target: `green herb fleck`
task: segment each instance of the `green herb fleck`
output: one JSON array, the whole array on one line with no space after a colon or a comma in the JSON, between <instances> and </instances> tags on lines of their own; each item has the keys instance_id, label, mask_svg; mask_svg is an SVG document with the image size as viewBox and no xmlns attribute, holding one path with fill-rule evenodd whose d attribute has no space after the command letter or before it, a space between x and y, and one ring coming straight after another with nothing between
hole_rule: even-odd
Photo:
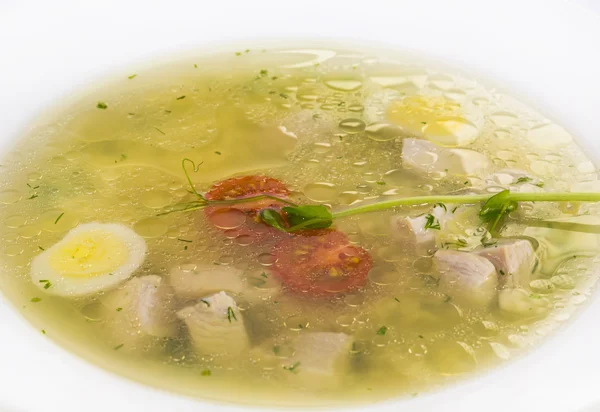
<instances>
[{"instance_id":1,"label":"green herb fleck","mask_svg":"<svg viewBox=\"0 0 600 412\"><path fill-rule=\"evenodd\" d=\"M384 185L387 184L383 181L377 181L376 184L379 185Z\"/></svg>"},{"instance_id":2,"label":"green herb fleck","mask_svg":"<svg viewBox=\"0 0 600 412\"><path fill-rule=\"evenodd\" d=\"M219 155L223 154L219 151L215 151L214 153L218 155Z\"/></svg>"},{"instance_id":3,"label":"green herb fleck","mask_svg":"<svg viewBox=\"0 0 600 412\"><path fill-rule=\"evenodd\" d=\"M441 229L439 221L431 214L427 214L426 217L426 222L424 227L425 229L429 229L440 230Z\"/></svg>"},{"instance_id":4,"label":"green herb fleck","mask_svg":"<svg viewBox=\"0 0 600 412\"><path fill-rule=\"evenodd\" d=\"M55 224L57 224L61 218L62 218L65 213L66 212L64 212L60 214L56 219L54 223Z\"/></svg>"},{"instance_id":5,"label":"green herb fleck","mask_svg":"<svg viewBox=\"0 0 600 412\"><path fill-rule=\"evenodd\" d=\"M154 127L154 129L155 129L159 132L164 135L166 135L166 133L157 127Z\"/></svg>"},{"instance_id":6,"label":"green herb fleck","mask_svg":"<svg viewBox=\"0 0 600 412\"><path fill-rule=\"evenodd\" d=\"M540 188L543 188L544 186L544 182L539 182L534 185Z\"/></svg>"},{"instance_id":7,"label":"green herb fleck","mask_svg":"<svg viewBox=\"0 0 600 412\"><path fill-rule=\"evenodd\" d=\"M242 54L242 52L235 52L236 57L237 56L241 56Z\"/></svg>"},{"instance_id":8,"label":"green herb fleck","mask_svg":"<svg viewBox=\"0 0 600 412\"><path fill-rule=\"evenodd\" d=\"M428 122L422 121L421 124L426 125L427 123Z\"/></svg>"},{"instance_id":9,"label":"green herb fleck","mask_svg":"<svg viewBox=\"0 0 600 412\"><path fill-rule=\"evenodd\" d=\"M279 345L275 345L272 350L275 355L279 355L281 351L281 349Z\"/></svg>"},{"instance_id":10,"label":"green herb fleck","mask_svg":"<svg viewBox=\"0 0 600 412\"><path fill-rule=\"evenodd\" d=\"M227 318L230 324L232 318L237 321L237 319L234 311L230 305L227 310Z\"/></svg>"},{"instance_id":11,"label":"green herb fleck","mask_svg":"<svg viewBox=\"0 0 600 412\"><path fill-rule=\"evenodd\" d=\"M34 199L40 196L36 195L38 194L35 194L31 195L29 198L28 196L28 200Z\"/></svg>"},{"instance_id":12,"label":"green herb fleck","mask_svg":"<svg viewBox=\"0 0 600 412\"><path fill-rule=\"evenodd\" d=\"M386 326L382 326L377 330L376 334L382 336L386 334L388 328Z\"/></svg>"},{"instance_id":13,"label":"green herb fleck","mask_svg":"<svg viewBox=\"0 0 600 412\"><path fill-rule=\"evenodd\" d=\"M49 289L52 285L52 283L48 280L39 280L39 283L43 283L44 285L44 289Z\"/></svg>"},{"instance_id":14,"label":"green herb fleck","mask_svg":"<svg viewBox=\"0 0 600 412\"><path fill-rule=\"evenodd\" d=\"M532 299L540 299L542 298L541 295L533 293L528 296Z\"/></svg>"},{"instance_id":15,"label":"green herb fleck","mask_svg":"<svg viewBox=\"0 0 600 412\"><path fill-rule=\"evenodd\" d=\"M206 304L207 307L210 307L211 306L209 302L208 301L204 299L200 299L201 302L205 304Z\"/></svg>"},{"instance_id":16,"label":"green herb fleck","mask_svg":"<svg viewBox=\"0 0 600 412\"><path fill-rule=\"evenodd\" d=\"M184 95L177 97L176 100L180 100L185 99L186 96Z\"/></svg>"},{"instance_id":17,"label":"green herb fleck","mask_svg":"<svg viewBox=\"0 0 600 412\"><path fill-rule=\"evenodd\" d=\"M46 334L46 332L43 328L41 331L42 334Z\"/></svg>"},{"instance_id":18,"label":"green herb fleck","mask_svg":"<svg viewBox=\"0 0 600 412\"><path fill-rule=\"evenodd\" d=\"M433 206L435 207L439 207L444 209L444 211L447 211L447 208L445 204L440 202L437 203Z\"/></svg>"},{"instance_id":19,"label":"green herb fleck","mask_svg":"<svg viewBox=\"0 0 600 412\"><path fill-rule=\"evenodd\" d=\"M264 76L263 77L268 75L268 70L266 69L261 69L260 72L260 76Z\"/></svg>"},{"instance_id":20,"label":"green herb fleck","mask_svg":"<svg viewBox=\"0 0 600 412\"><path fill-rule=\"evenodd\" d=\"M45 251L45 249L43 247L39 246L38 247L41 251Z\"/></svg>"},{"instance_id":21,"label":"green herb fleck","mask_svg":"<svg viewBox=\"0 0 600 412\"><path fill-rule=\"evenodd\" d=\"M124 346L124 343L120 344L116 346L112 349L117 350L118 350Z\"/></svg>"},{"instance_id":22,"label":"green herb fleck","mask_svg":"<svg viewBox=\"0 0 600 412\"><path fill-rule=\"evenodd\" d=\"M452 297L448 295L444 300L444 303L449 303L452 299Z\"/></svg>"},{"instance_id":23,"label":"green herb fleck","mask_svg":"<svg viewBox=\"0 0 600 412\"><path fill-rule=\"evenodd\" d=\"M464 181L464 185L468 185L469 183L468 179L467 181Z\"/></svg>"},{"instance_id":24,"label":"green herb fleck","mask_svg":"<svg viewBox=\"0 0 600 412\"><path fill-rule=\"evenodd\" d=\"M529 182L533 180L531 177L521 177L517 179L516 184L523 183Z\"/></svg>"},{"instance_id":25,"label":"green herb fleck","mask_svg":"<svg viewBox=\"0 0 600 412\"><path fill-rule=\"evenodd\" d=\"M40 186L38 185L34 187L32 186L28 183L27 182L27 186L32 189L34 190L39 188Z\"/></svg>"},{"instance_id":26,"label":"green herb fleck","mask_svg":"<svg viewBox=\"0 0 600 412\"><path fill-rule=\"evenodd\" d=\"M118 312L122 311L123 308L121 307L117 307L119 308L116 308L117 313Z\"/></svg>"},{"instance_id":27,"label":"green herb fleck","mask_svg":"<svg viewBox=\"0 0 600 412\"><path fill-rule=\"evenodd\" d=\"M400 300L396 297L394 297L394 299L396 302L400 302Z\"/></svg>"},{"instance_id":28,"label":"green herb fleck","mask_svg":"<svg viewBox=\"0 0 600 412\"><path fill-rule=\"evenodd\" d=\"M177 238L177 240L183 242L190 243L194 242L191 240L184 239L180 238Z\"/></svg>"},{"instance_id":29,"label":"green herb fleck","mask_svg":"<svg viewBox=\"0 0 600 412\"><path fill-rule=\"evenodd\" d=\"M211 376L212 374L210 370L208 369L204 369L203 371L202 369L201 376Z\"/></svg>"},{"instance_id":30,"label":"green herb fleck","mask_svg":"<svg viewBox=\"0 0 600 412\"><path fill-rule=\"evenodd\" d=\"M297 369L300 365L300 362L296 362L291 366L288 367L284 366L283 369L290 371L295 373Z\"/></svg>"},{"instance_id":31,"label":"green herb fleck","mask_svg":"<svg viewBox=\"0 0 600 412\"><path fill-rule=\"evenodd\" d=\"M503 270L499 270L500 275L503 276L505 275L505 272Z\"/></svg>"},{"instance_id":32,"label":"green herb fleck","mask_svg":"<svg viewBox=\"0 0 600 412\"><path fill-rule=\"evenodd\" d=\"M33 299L32 297L30 301L33 303L37 303L41 301L42 299L38 297L34 297Z\"/></svg>"},{"instance_id":33,"label":"green herb fleck","mask_svg":"<svg viewBox=\"0 0 600 412\"><path fill-rule=\"evenodd\" d=\"M198 65L196 64L194 64L194 68L198 68Z\"/></svg>"},{"instance_id":34,"label":"green herb fleck","mask_svg":"<svg viewBox=\"0 0 600 412\"><path fill-rule=\"evenodd\" d=\"M262 272L260 276L264 278L268 278L268 275L264 272Z\"/></svg>"},{"instance_id":35,"label":"green herb fleck","mask_svg":"<svg viewBox=\"0 0 600 412\"><path fill-rule=\"evenodd\" d=\"M98 102L96 106L99 109L103 109L103 110L108 108L107 104L103 102Z\"/></svg>"},{"instance_id":36,"label":"green herb fleck","mask_svg":"<svg viewBox=\"0 0 600 412\"><path fill-rule=\"evenodd\" d=\"M133 74L129 76L128 75L128 79L133 79L138 76L136 75L138 74Z\"/></svg>"},{"instance_id":37,"label":"green herb fleck","mask_svg":"<svg viewBox=\"0 0 600 412\"><path fill-rule=\"evenodd\" d=\"M285 99L287 99L289 96L288 95L284 93L280 93L279 96Z\"/></svg>"}]
</instances>

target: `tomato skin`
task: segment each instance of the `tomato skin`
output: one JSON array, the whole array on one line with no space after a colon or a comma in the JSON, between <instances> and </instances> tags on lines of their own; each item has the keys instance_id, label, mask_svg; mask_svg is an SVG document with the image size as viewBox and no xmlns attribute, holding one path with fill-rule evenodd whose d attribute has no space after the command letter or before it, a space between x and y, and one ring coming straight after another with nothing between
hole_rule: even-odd
<instances>
[{"instance_id":1,"label":"tomato skin","mask_svg":"<svg viewBox=\"0 0 600 412\"><path fill-rule=\"evenodd\" d=\"M277 237L283 233L263 223L260 219L259 213L262 209L269 208L279 210L286 204L273 199L264 199L245 203L219 206L209 206L204 209L206 217L218 228L227 232L231 237L249 235L255 240L261 240L268 236ZM241 199L266 194L272 195L285 199L289 197L290 192L284 184L277 179L267 176L251 175L249 176L235 177L218 182L205 194L206 199L211 201Z\"/></svg>"},{"instance_id":2,"label":"tomato skin","mask_svg":"<svg viewBox=\"0 0 600 412\"><path fill-rule=\"evenodd\" d=\"M351 244L345 234L336 230L327 229L321 230L304 231L292 237L285 239L275 246L274 251L276 259L272 269L281 279L286 288L291 291L308 296L326 297L351 292L364 286L367 282L368 274L372 266L372 259L368 252L359 246Z\"/></svg>"}]
</instances>

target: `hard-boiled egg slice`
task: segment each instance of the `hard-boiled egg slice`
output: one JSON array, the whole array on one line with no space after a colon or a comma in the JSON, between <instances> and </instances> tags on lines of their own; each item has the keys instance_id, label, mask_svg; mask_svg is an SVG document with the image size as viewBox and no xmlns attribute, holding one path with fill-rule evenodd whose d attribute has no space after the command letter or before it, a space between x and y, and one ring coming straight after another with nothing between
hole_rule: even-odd
<instances>
[{"instance_id":1,"label":"hard-boiled egg slice","mask_svg":"<svg viewBox=\"0 0 600 412\"><path fill-rule=\"evenodd\" d=\"M472 143L479 137L484 121L482 112L478 107L467 102L458 102L440 96L412 95L391 102L388 107L386 113L388 119L401 127L410 134L422 136L435 143L442 146L455 147L465 146Z\"/></svg>"},{"instance_id":2,"label":"hard-boiled egg slice","mask_svg":"<svg viewBox=\"0 0 600 412\"><path fill-rule=\"evenodd\" d=\"M63 296L82 296L111 289L130 277L135 270L143 263L147 249L145 241L131 229L121 224L88 223L79 225L73 229L60 241L33 259L31 266L31 273L32 281L46 292Z\"/></svg>"}]
</instances>

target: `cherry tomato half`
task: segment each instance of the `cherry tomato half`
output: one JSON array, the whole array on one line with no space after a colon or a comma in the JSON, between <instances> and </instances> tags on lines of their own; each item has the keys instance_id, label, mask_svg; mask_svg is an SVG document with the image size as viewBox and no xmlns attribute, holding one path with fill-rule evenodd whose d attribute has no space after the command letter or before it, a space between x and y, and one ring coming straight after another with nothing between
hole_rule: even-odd
<instances>
[{"instance_id":1,"label":"cherry tomato half","mask_svg":"<svg viewBox=\"0 0 600 412\"><path fill-rule=\"evenodd\" d=\"M316 230L314 231L306 231L293 237L284 240L274 247L276 262L273 266L274 272L281 278L283 283L289 290L311 296L328 296L352 291L366 285L368 273L372 266L372 258L366 250L350 243L346 235L341 232L333 230Z\"/></svg>"},{"instance_id":2,"label":"cherry tomato half","mask_svg":"<svg viewBox=\"0 0 600 412\"><path fill-rule=\"evenodd\" d=\"M250 202L223 206L211 206L204 209L207 217L213 225L227 232L231 237L242 236L250 236L255 240L263 237L268 234L274 234L279 231L261 222L259 215L260 210L267 208L281 209L286 204L272 199L264 199ZM287 199L290 193L286 186L277 179L265 176L252 175L232 178L216 183L204 196L211 201L240 199L267 194Z\"/></svg>"}]
</instances>

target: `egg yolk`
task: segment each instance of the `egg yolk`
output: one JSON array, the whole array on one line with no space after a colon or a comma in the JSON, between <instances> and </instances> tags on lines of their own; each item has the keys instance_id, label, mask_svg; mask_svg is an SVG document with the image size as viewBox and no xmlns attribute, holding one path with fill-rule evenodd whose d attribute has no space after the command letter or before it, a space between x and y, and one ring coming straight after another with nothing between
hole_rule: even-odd
<instances>
[{"instance_id":1,"label":"egg yolk","mask_svg":"<svg viewBox=\"0 0 600 412\"><path fill-rule=\"evenodd\" d=\"M106 274L109 274L119 268L126 260L128 256L128 248L121 238L107 231L92 231L78 234L67 240L53 252L49 259L52 269L63 276L83 278Z\"/></svg>"}]
</instances>

